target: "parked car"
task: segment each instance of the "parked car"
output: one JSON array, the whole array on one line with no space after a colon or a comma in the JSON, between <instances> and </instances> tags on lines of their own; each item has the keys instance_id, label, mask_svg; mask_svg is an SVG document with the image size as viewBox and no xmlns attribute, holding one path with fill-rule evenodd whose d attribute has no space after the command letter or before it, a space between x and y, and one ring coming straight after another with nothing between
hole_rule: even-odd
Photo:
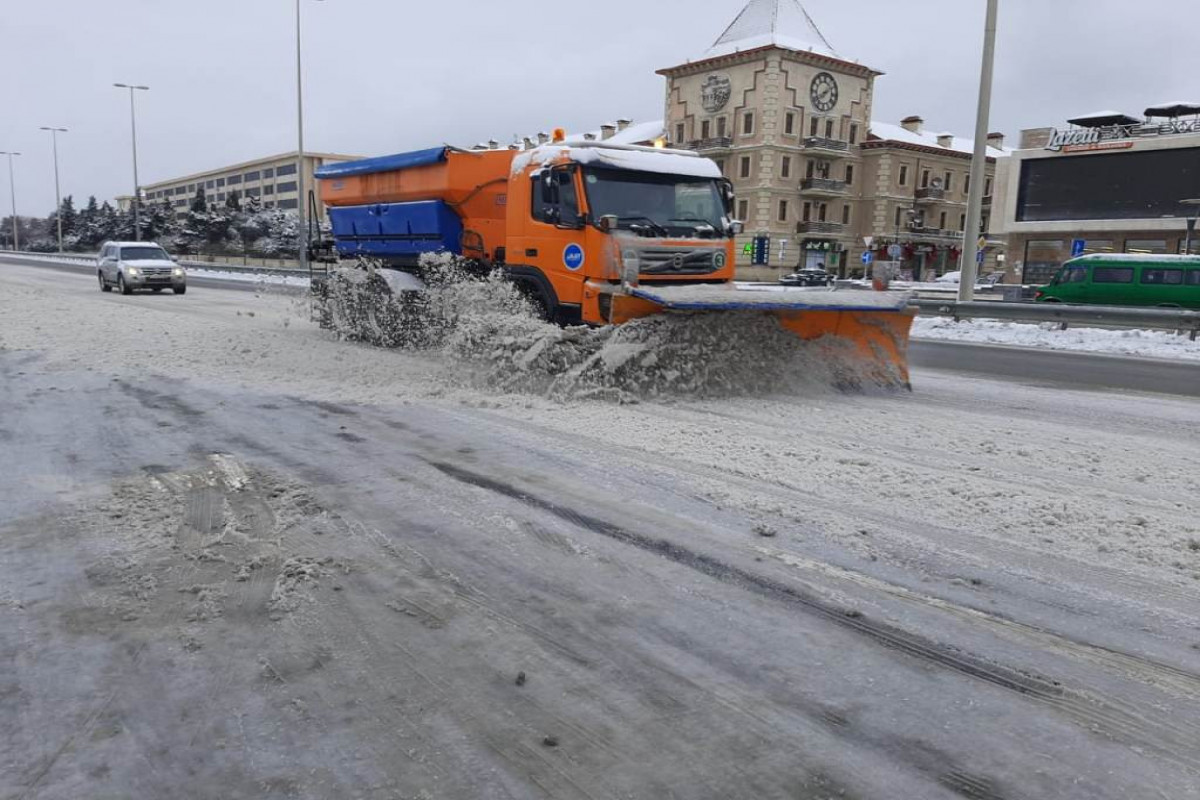
<instances>
[{"instance_id":1,"label":"parked car","mask_svg":"<svg viewBox=\"0 0 1200 800\"><path fill-rule=\"evenodd\" d=\"M834 276L821 269L811 268L809 269L801 269L793 273L779 278L779 283L785 286L800 286L805 287L828 286L833 284L835 280Z\"/></svg>"},{"instance_id":2,"label":"parked car","mask_svg":"<svg viewBox=\"0 0 1200 800\"><path fill-rule=\"evenodd\" d=\"M98 278L101 291L108 292L115 287L123 294L128 295L139 289L150 289L156 293L170 287L175 294L185 294L187 281L185 270L160 246L151 242L106 242L101 248L97 261Z\"/></svg>"}]
</instances>

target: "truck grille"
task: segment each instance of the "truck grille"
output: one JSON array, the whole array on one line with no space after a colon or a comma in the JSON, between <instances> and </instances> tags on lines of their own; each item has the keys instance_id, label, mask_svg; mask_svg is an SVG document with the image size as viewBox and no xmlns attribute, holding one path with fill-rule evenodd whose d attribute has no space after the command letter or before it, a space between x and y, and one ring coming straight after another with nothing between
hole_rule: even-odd
<instances>
[{"instance_id":1,"label":"truck grille","mask_svg":"<svg viewBox=\"0 0 1200 800\"><path fill-rule=\"evenodd\" d=\"M708 274L718 270L716 255L723 251L710 248L687 250L680 250L669 248L646 248L639 251L640 267L639 272L644 275L693 275Z\"/></svg>"}]
</instances>

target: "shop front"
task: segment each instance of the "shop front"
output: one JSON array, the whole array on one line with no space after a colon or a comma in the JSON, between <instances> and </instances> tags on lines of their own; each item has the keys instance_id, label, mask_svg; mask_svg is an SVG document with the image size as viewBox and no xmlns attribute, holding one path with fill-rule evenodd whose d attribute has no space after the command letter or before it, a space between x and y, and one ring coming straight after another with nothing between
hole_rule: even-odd
<instances>
[{"instance_id":1,"label":"shop front","mask_svg":"<svg viewBox=\"0 0 1200 800\"><path fill-rule=\"evenodd\" d=\"M801 241L801 252L800 269L823 269L833 274L842 275L845 267L845 245L838 240L809 238Z\"/></svg>"}]
</instances>

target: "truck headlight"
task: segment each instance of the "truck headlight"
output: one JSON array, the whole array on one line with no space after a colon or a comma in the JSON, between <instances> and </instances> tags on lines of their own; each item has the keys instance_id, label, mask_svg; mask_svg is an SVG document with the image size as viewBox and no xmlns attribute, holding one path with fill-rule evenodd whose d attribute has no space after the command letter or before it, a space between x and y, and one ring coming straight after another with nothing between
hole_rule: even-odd
<instances>
[{"instance_id":1,"label":"truck headlight","mask_svg":"<svg viewBox=\"0 0 1200 800\"><path fill-rule=\"evenodd\" d=\"M622 252L622 281L627 285L637 285L640 268L640 261L638 251L631 249Z\"/></svg>"}]
</instances>

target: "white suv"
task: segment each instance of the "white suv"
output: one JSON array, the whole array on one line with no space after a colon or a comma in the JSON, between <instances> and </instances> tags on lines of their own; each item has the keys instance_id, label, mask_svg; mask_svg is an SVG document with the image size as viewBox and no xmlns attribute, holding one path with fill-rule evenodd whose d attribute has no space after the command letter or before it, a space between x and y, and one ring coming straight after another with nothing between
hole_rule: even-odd
<instances>
[{"instance_id":1,"label":"white suv","mask_svg":"<svg viewBox=\"0 0 1200 800\"><path fill-rule=\"evenodd\" d=\"M186 290L186 272L158 244L145 242L106 242L101 248L97 262L100 291L109 292L115 286L121 293L127 295L138 289L146 288L158 292L169 287L177 294L184 294Z\"/></svg>"}]
</instances>

